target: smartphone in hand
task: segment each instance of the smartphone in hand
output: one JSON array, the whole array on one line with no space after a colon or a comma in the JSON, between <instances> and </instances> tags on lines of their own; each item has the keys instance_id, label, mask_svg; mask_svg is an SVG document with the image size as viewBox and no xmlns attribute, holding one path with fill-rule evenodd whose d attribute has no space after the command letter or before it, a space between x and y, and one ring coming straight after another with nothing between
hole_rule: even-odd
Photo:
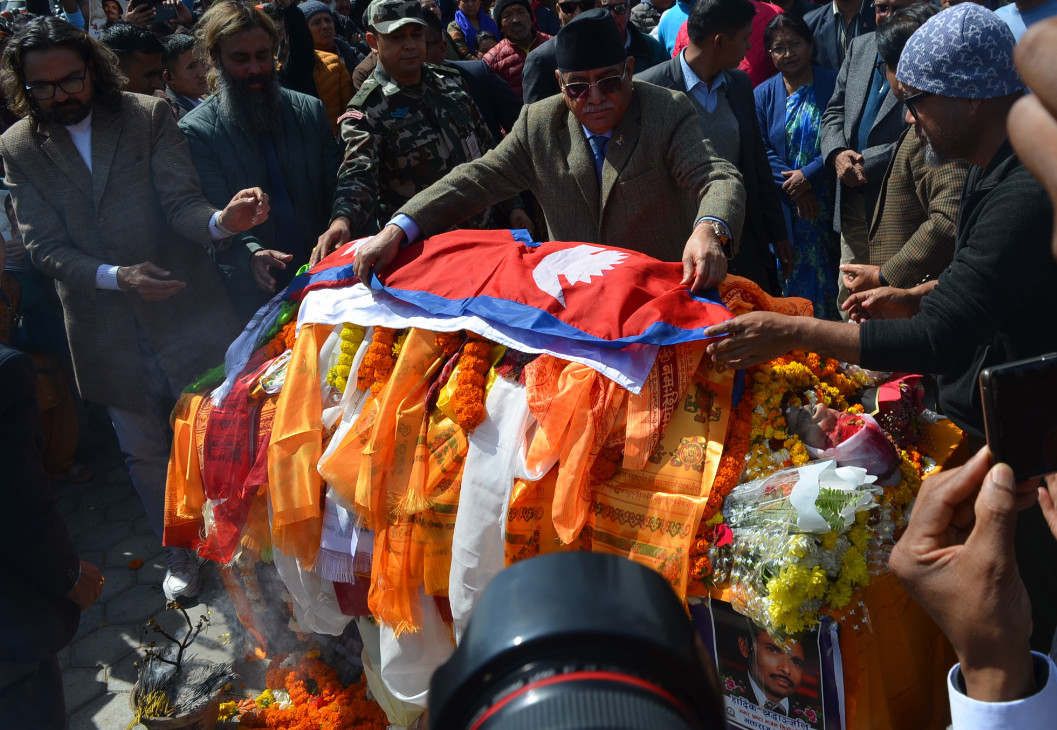
<instances>
[{"instance_id":1,"label":"smartphone in hand","mask_svg":"<svg viewBox=\"0 0 1057 730\"><path fill-rule=\"evenodd\" d=\"M1011 466L1017 479L1021 481L1057 472L1057 352L1037 357L990 367L981 372L979 379L988 447L996 462L1004 462Z\"/></svg>"}]
</instances>

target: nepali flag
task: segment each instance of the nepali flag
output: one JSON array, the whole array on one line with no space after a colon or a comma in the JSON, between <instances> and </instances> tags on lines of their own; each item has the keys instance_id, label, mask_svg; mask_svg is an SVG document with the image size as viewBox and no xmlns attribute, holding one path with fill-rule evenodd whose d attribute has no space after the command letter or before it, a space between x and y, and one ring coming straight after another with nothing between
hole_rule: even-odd
<instances>
[{"instance_id":1,"label":"nepali flag","mask_svg":"<svg viewBox=\"0 0 1057 730\"><path fill-rule=\"evenodd\" d=\"M732 317L713 288L705 296L693 295L682 282L682 264L661 262L642 253L604 245L573 242L532 242L526 231L455 230L401 248L389 270L373 276L370 287L438 316L476 316L512 327L614 348L633 343L663 345L703 339L703 329ZM352 266L358 244L369 239L359 239L343 246L290 284L287 297L298 301L314 290L350 286L357 282Z\"/></svg>"}]
</instances>

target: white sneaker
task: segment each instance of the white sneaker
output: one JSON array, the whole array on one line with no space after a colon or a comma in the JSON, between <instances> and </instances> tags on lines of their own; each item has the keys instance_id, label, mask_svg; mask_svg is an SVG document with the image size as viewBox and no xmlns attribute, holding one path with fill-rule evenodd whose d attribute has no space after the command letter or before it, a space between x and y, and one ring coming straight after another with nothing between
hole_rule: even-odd
<instances>
[{"instance_id":1,"label":"white sneaker","mask_svg":"<svg viewBox=\"0 0 1057 730\"><path fill-rule=\"evenodd\" d=\"M184 598L189 598L198 594L200 587L199 563L197 557L192 551L183 548L167 547L165 549L168 566L162 585L164 594L167 600L174 601Z\"/></svg>"}]
</instances>

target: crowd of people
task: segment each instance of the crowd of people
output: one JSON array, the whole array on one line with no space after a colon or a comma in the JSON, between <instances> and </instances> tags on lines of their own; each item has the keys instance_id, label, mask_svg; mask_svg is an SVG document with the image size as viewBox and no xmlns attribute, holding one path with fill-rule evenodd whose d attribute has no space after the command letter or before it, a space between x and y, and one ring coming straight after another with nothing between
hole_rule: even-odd
<instances>
[{"instance_id":1,"label":"crowd of people","mask_svg":"<svg viewBox=\"0 0 1057 730\"><path fill-rule=\"evenodd\" d=\"M1057 330L1037 323L1057 306L1057 248L1051 251L1057 146L1051 61L1057 0L1018 2L993 11L981 4L900 0L763 3L756 0L482 0L298 0L136 3L64 0L62 17L45 5L0 21L1 160L10 220L0 301L0 425L6 464L4 545L36 558L15 570L16 589L0 597L0 623L28 629L0 636L0 719L19 718L19 727L62 727L51 698L62 689L55 654L76 627L75 612L97 600L102 580L96 567L79 561L53 505L49 483L91 478L75 460L76 397L105 406L154 533L164 540L165 485L172 437L169 416L185 385L223 360L226 347L299 270L359 237L355 273L365 283L385 271L401 245L454 228L525 229L538 240L581 241L633 249L683 266L683 284L702 295L734 273L774 295L808 298L814 318L752 312L709 329L714 361L741 368L801 348L880 370L936 375L940 407L979 452L967 465L926 481L908 531L893 556L892 569L945 630L962 662L950 675L955 727L994 727L975 718L1007 714L1026 727L1042 727L1057 714L1057 668L1047 656L1057 622L1057 491L1020 484L987 454L977 376L987 366L1057 351ZM163 589L170 600L196 595L200 565L193 552L169 546ZM59 616L37 632L41 612Z\"/></svg>"}]
</instances>

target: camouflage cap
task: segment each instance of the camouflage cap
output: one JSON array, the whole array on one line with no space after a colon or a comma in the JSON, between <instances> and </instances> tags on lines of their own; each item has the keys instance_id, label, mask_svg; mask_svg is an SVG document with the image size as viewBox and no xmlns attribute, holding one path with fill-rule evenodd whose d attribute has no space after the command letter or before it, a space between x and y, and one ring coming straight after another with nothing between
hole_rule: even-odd
<instances>
[{"instance_id":1,"label":"camouflage cap","mask_svg":"<svg viewBox=\"0 0 1057 730\"><path fill-rule=\"evenodd\" d=\"M427 23L422 17L422 13L419 2L415 0L373 0L368 7L367 16L368 25L381 34L388 34L408 24L417 24L427 27Z\"/></svg>"}]
</instances>

